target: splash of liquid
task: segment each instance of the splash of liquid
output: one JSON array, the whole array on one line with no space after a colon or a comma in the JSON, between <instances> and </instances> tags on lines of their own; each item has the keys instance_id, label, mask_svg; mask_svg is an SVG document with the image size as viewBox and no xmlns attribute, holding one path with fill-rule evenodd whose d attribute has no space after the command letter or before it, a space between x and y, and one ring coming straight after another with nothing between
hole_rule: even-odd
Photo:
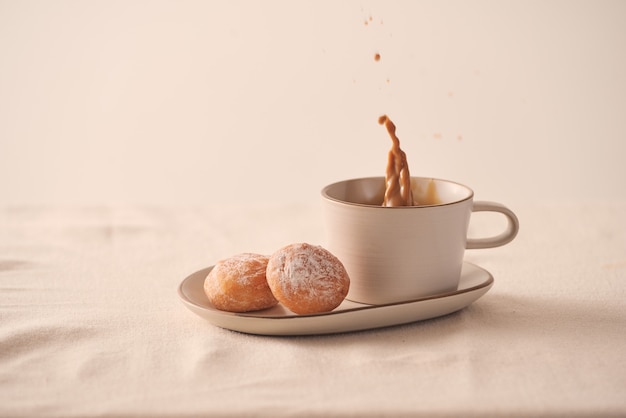
<instances>
[{"instance_id":1,"label":"splash of liquid","mask_svg":"<svg viewBox=\"0 0 626 418\"><path fill-rule=\"evenodd\" d=\"M395 133L396 129L395 125L385 114L378 118L378 123L385 126L392 140L392 147L388 154L388 161L386 171L386 188L383 202L383 206L410 206L414 205L414 201L411 186L411 179L406 154L400 148L399 140Z\"/></svg>"}]
</instances>

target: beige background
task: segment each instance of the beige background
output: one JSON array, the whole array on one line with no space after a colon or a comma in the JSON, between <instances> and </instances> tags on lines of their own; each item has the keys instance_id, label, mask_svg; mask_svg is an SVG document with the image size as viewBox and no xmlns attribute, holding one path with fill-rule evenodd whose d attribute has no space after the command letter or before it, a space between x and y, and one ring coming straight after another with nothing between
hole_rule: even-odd
<instances>
[{"instance_id":1,"label":"beige background","mask_svg":"<svg viewBox=\"0 0 626 418\"><path fill-rule=\"evenodd\" d=\"M386 112L395 122L413 174L449 178L471 185L479 199L499 200L512 205L529 199L571 202L625 200L626 119L626 1L451 1L439 2L297 1L0 1L0 205L113 204L199 205L229 202L235 204L270 201L318 203L321 186L348 177L382 175L390 142L375 118Z\"/></svg>"},{"instance_id":2,"label":"beige background","mask_svg":"<svg viewBox=\"0 0 626 418\"><path fill-rule=\"evenodd\" d=\"M605 417L626 416L626 167L626 1L230 1L0 1L0 417L244 416ZM291 241L325 245L319 191L328 182L349 177L383 175L390 141L375 119L386 112L395 121L414 174L455 179L474 187L477 198L504 202L520 216L520 235L505 247L467 251L465 259L492 273L495 286L473 305L446 317L376 330L327 336L280 338L246 335L216 327L185 309L175 292L184 277L239 252L270 253ZM470 236L481 237L501 231L495 214L472 214Z\"/></svg>"}]
</instances>

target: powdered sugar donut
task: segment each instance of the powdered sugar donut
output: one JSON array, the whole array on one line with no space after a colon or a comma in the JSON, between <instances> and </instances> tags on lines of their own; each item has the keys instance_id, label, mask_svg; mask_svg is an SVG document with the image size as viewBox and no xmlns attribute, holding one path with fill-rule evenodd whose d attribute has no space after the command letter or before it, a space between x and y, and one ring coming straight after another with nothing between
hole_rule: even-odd
<instances>
[{"instance_id":1,"label":"powdered sugar donut","mask_svg":"<svg viewBox=\"0 0 626 418\"><path fill-rule=\"evenodd\" d=\"M350 280L345 268L338 258L322 247L303 243L297 243L288 245L278 250L270 257L267 268L267 282L273 294L285 307L298 314L307 314L331 311L341 304L348 292Z\"/></svg>"},{"instance_id":2,"label":"powdered sugar donut","mask_svg":"<svg viewBox=\"0 0 626 418\"><path fill-rule=\"evenodd\" d=\"M264 309L275 306L278 302L271 292L266 279L266 269L269 258L264 255L249 253L242 253L217 262L206 278L204 284L204 292L216 309L233 312L244 312Z\"/></svg>"}]
</instances>

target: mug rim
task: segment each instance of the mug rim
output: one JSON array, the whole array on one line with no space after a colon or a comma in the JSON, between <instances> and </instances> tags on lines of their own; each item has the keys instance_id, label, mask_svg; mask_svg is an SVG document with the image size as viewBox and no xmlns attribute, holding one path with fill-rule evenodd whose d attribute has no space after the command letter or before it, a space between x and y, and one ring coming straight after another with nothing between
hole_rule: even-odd
<instances>
[{"instance_id":1,"label":"mug rim","mask_svg":"<svg viewBox=\"0 0 626 418\"><path fill-rule=\"evenodd\" d=\"M340 184L357 181L361 181L376 180L380 179L384 182L386 177L382 176L370 176L368 177L357 177L334 182L323 187L321 191L322 197L326 200L333 202L350 206L354 206L366 208L392 210L403 210L421 208L433 208L447 206L457 204L473 199L474 193L473 189L461 183L455 181L433 177L415 176L411 176L411 179L432 180L445 183L453 184L462 187L468 191L468 196L464 198L444 203L423 205L399 206L387 206L367 204L347 201L332 197L328 194L328 190L333 187Z\"/></svg>"}]
</instances>

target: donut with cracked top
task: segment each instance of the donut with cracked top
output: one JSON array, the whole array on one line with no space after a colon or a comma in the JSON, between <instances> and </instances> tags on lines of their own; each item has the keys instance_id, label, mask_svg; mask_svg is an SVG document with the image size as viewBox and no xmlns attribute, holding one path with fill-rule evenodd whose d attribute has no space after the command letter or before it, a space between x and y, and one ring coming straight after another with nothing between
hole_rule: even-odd
<instances>
[{"instance_id":1,"label":"donut with cracked top","mask_svg":"<svg viewBox=\"0 0 626 418\"><path fill-rule=\"evenodd\" d=\"M243 253L218 261L205 279L203 288L207 297L214 307L220 310L232 312L244 312L260 310L272 307L278 304L278 300L273 296L266 279L266 270L269 258L268 256L251 253Z\"/></svg>"},{"instance_id":2,"label":"donut with cracked top","mask_svg":"<svg viewBox=\"0 0 626 418\"><path fill-rule=\"evenodd\" d=\"M345 268L339 259L327 250L320 246L316 246L305 243L294 243L281 248L271 255L268 262L266 275L268 284L272 292L282 305L297 314L311 314L331 311L341 304L349 290L350 280Z\"/></svg>"}]
</instances>

